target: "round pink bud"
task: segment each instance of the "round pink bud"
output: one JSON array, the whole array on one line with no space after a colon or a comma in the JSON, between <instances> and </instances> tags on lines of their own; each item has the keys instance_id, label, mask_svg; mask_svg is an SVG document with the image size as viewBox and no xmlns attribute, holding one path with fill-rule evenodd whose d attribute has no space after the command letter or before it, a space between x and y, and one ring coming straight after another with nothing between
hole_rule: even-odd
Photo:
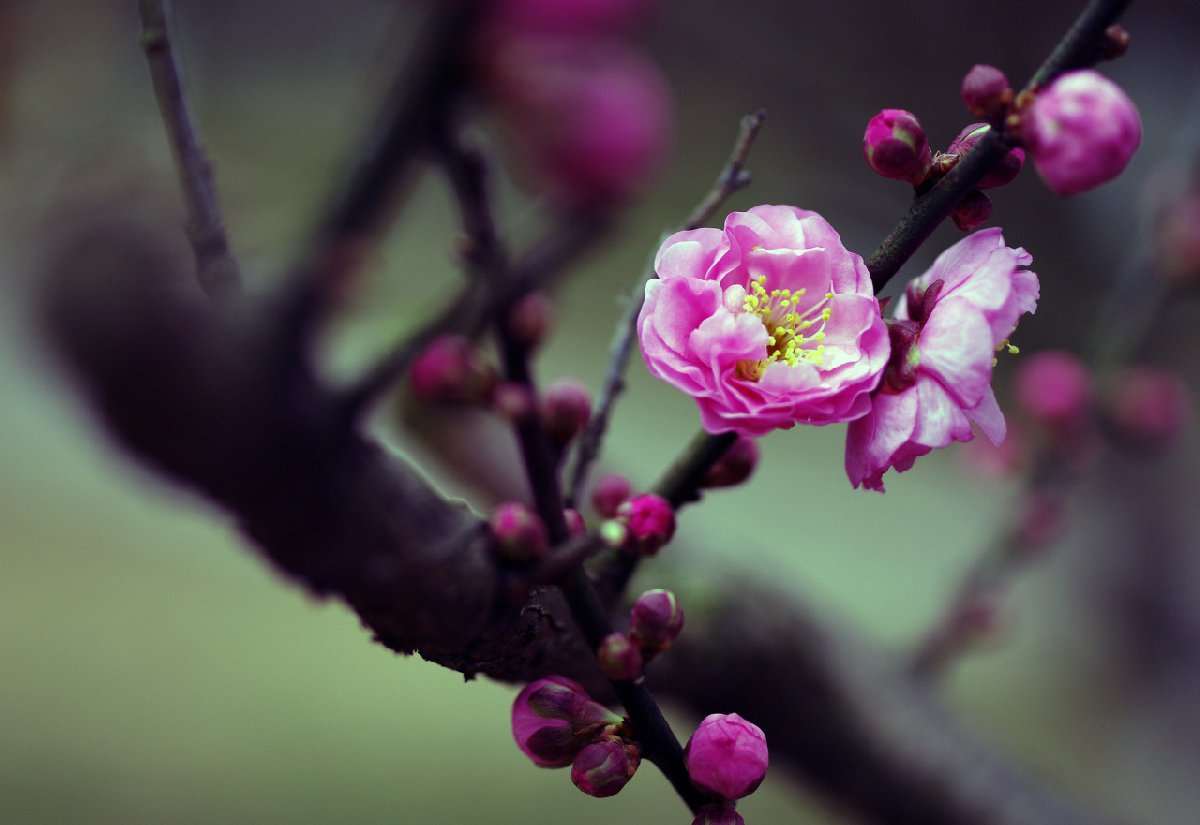
<instances>
[{"instance_id":1,"label":"round pink bud","mask_svg":"<svg viewBox=\"0 0 1200 825\"><path fill-rule=\"evenodd\" d=\"M648 10L656 4L655 0L497 0L494 4L498 21L505 25L526 30L543 32L591 34L628 28L643 18Z\"/></svg>"},{"instance_id":2,"label":"round pink bud","mask_svg":"<svg viewBox=\"0 0 1200 825\"><path fill-rule=\"evenodd\" d=\"M993 211L993 206L989 197L981 191L976 190L967 194L952 211L951 218L959 230L965 232L971 232L987 221Z\"/></svg>"},{"instance_id":3,"label":"round pink bud","mask_svg":"<svg viewBox=\"0 0 1200 825\"><path fill-rule=\"evenodd\" d=\"M500 503L493 511L489 523L489 527L496 551L502 558L515 563L527 563L543 557L547 554L549 547L546 528L539 516L523 503L514 501Z\"/></svg>"},{"instance_id":4,"label":"round pink bud","mask_svg":"<svg viewBox=\"0 0 1200 825\"><path fill-rule=\"evenodd\" d=\"M678 636L684 627L685 616L675 594L671 591L663 589L654 589L642 593L634 603L630 612L630 635L634 642L643 649L656 653L668 648Z\"/></svg>"},{"instance_id":5,"label":"round pink bud","mask_svg":"<svg viewBox=\"0 0 1200 825\"><path fill-rule=\"evenodd\" d=\"M652 556L673 537L675 530L675 514L669 502L656 494L642 494L622 504L618 510L618 515L627 527L628 531L624 549L631 553L641 556Z\"/></svg>"},{"instance_id":6,"label":"round pink bud","mask_svg":"<svg viewBox=\"0 0 1200 825\"><path fill-rule=\"evenodd\" d=\"M1069 195L1091 189L1112 179L1124 171L1141 141L1141 121L1136 107L1120 87L1095 71L1083 70L1062 75L1038 95L1021 120L1022 137L1031 152L1037 172L1050 189L1059 195Z\"/></svg>"},{"instance_id":7,"label":"round pink bud","mask_svg":"<svg viewBox=\"0 0 1200 825\"><path fill-rule=\"evenodd\" d=\"M619 474L611 473L600 477L593 489L591 495L591 502L597 513L606 518L611 518L616 515L619 507L631 497L633 487L627 478Z\"/></svg>"},{"instance_id":8,"label":"round pink bud","mask_svg":"<svg viewBox=\"0 0 1200 825\"><path fill-rule=\"evenodd\" d=\"M588 390L579 382L572 379L563 379L551 385L546 391L541 402L541 419L546 432L553 441L560 445L568 444L586 425L591 413L591 399Z\"/></svg>"},{"instance_id":9,"label":"round pink bud","mask_svg":"<svg viewBox=\"0 0 1200 825\"><path fill-rule=\"evenodd\" d=\"M996 118L1012 100L1013 96L1009 82L1004 73L994 66L977 64L964 76L960 91L963 102L972 116L990 119Z\"/></svg>"},{"instance_id":10,"label":"round pink bud","mask_svg":"<svg viewBox=\"0 0 1200 825\"><path fill-rule=\"evenodd\" d=\"M735 714L711 714L703 720L685 748L685 762L693 783L700 790L725 799L737 799L752 793L762 781L768 766L768 753L765 735L759 727Z\"/></svg>"},{"instance_id":11,"label":"round pink bud","mask_svg":"<svg viewBox=\"0 0 1200 825\"><path fill-rule=\"evenodd\" d=\"M545 339L552 325L553 313L553 304L545 294L538 292L532 292L521 297L510 309L508 315L508 330L515 340L530 349L538 347Z\"/></svg>"},{"instance_id":12,"label":"round pink bud","mask_svg":"<svg viewBox=\"0 0 1200 825\"><path fill-rule=\"evenodd\" d=\"M597 656L601 671L607 678L616 681L633 681L641 677L644 662L640 650L627 635L619 633L611 633L603 639L597 651Z\"/></svg>"},{"instance_id":13,"label":"round pink bud","mask_svg":"<svg viewBox=\"0 0 1200 825\"><path fill-rule=\"evenodd\" d=\"M482 357L471 342L459 336L447 335L436 339L414 360L409 375L410 386L417 398L428 403L479 403L489 398L496 381L495 371Z\"/></svg>"},{"instance_id":14,"label":"round pink bud","mask_svg":"<svg viewBox=\"0 0 1200 825\"><path fill-rule=\"evenodd\" d=\"M618 793L634 775L640 763L640 752L635 744L616 739L605 739L585 746L572 761L571 780L584 793L594 797L609 797Z\"/></svg>"},{"instance_id":15,"label":"round pink bud","mask_svg":"<svg viewBox=\"0 0 1200 825\"><path fill-rule=\"evenodd\" d=\"M1188 389L1175 373L1165 370L1143 367L1126 369L1117 380L1110 403L1110 418L1120 436L1138 446L1154 449L1165 447L1181 434L1191 414L1191 401Z\"/></svg>"},{"instance_id":16,"label":"round pink bud","mask_svg":"<svg viewBox=\"0 0 1200 825\"><path fill-rule=\"evenodd\" d=\"M730 801L726 802L706 805L701 808L694 819L692 825L745 825L744 820Z\"/></svg>"},{"instance_id":17,"label":"round pink bud","mask_svg":"<svg viewBox=\"0 0 1200 825\"><path fill-rule=\"evenodd\" d=\"M619 723L621 718L590 698L582 686L566 677L553 676L530 683L518 695L514 701L511 721L514 738L519 748L536 764L543 767L563 767L570 764L577 753L594 739L598 731L606 725Z\"/></svg>"},{"instance_id":18,"label":"round pink bud","mask_svg":"<svg viewBox=\"0 0 1200 825\"><path fill-rule=\"evenodd\" d=\"M1022 148L1014 147L988 171L978 185L979 190L1002 187L1015 179L1023 167L1026 155ZM988 124L979 123L970 125L960 132L947 149L947 154L961 158L973 149L978 142L991 128Z\"/></svg>"},{"instance_id":19,"label":"round pink bud","mask_svg":"<svg viewBox=\"0 0 1200 825\"><path fill-rule=\"evenodd\" d=\"M705 476L702 486L709 487L722 487L735 486L743 483L751 476L757 465L760 453L756 440L740 434L735 442L717 462L710 467Z\"/></svg>"},{"instance_id":20,"label":"round pink bud","mask_svg":"<svg viewBox=\"0 0 1200 825\"><path fill-rule=\"evenodd\" d=\"M572 508L566 508L563 512L569 535L574 536L586 535L587 529L586 523L582 515L576 510Z\"/></svg>"},{"instance_id":21,"label":"round pink bud","mask_svg":"<svg viewBox=\"0 0 1200 825\"><path fill-rule=\"evenodd\" d=\"M1076 425L1083 422L1091 411L1094 394L1090 373L1079 358L1069 353L1058 351L1050 351L1037 354L1021 361L1015 380L1015 390L1018 403L1033 420L1048 426Z\"/></svg>"},{"instance_id":22,"label":"round pink bud","mask_svg":"<svg viewBox=\"0 0 1200 825\"><path fill-rule=\"evenodd\" d=\"M868 165L877 173L886 178L918 183L931 164L931 152L925 132L913 114L904 110L886 108L870 120L863 138L863 150Z\"/></svg>"}]
</instances>

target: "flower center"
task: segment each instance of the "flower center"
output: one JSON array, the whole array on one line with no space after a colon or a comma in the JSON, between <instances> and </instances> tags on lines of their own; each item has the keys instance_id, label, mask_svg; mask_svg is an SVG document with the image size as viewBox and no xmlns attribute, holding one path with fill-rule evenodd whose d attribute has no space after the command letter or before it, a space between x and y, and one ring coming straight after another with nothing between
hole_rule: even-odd
<instances>
[{"instance_id":1,"label":"flower center","mask_svg":"<svg viewBox=\"0 0 1200 825\"><path fill-rule=\"evenodd\" d=\"M727 293L726 304L731 310L752 313L759 316L768 333L767 346L768 358L757 360L739 360L736 365L738 376L750 381L758 381L772 363L781 362L793 367L804 361L823 367L825 327L833 312L828 304L834 293L825 293L824 297L801 310L801 303L807 292L804 288L794 291L787 289L766 290L766 275L760 275L749 282L749 290L735 286ZM740 300L740 309L735 303Z\"/></svg>"}]
</instances>

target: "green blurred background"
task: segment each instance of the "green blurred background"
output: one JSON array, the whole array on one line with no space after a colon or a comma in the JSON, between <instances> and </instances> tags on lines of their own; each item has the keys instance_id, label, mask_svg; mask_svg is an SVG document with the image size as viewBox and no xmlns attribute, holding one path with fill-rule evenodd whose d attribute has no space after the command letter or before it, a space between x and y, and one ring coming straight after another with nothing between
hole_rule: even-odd
<instances>
[{"instance_id":1,"label":"green blurred background","mask_svg":"<svg viewBox=\"0 0 1200 825\"><path fill-rule=\"evenodd\" d=\"M583 799L562 772L534 770L517 751L507 730L513 688L461 676L378 648L341 605L316 603L268 571L218 511L129 464L106 439L38 341L28 307L49 204L84 176L126 169L173 200L173 175L138 44L133 2L4 0L0 8L0 468L0 823L395 823L686 822L686 814L656 771L646 768L617 799ZM666 71L678 100L677 151L663 178L562 292L558 332L540 367L547 379L568 374L597 386L618 307L615 297L637 274L661 231L689 210L723 160L741 114L766 106L769 121L751 161L756 183L730 207L781 201L819 210L839 228L849 248L867 254L906 207L906 187L876 180L860 161L863 124L885 105L914 109L941 146L966 122L956 98L960 75L974 62L995 62L1017 79L1029 75L1077 11L1075 2L746 3L668 2L645 40ZM1196 436L1164 460L1110 459L1073 500L1070 533L1018 587L999 643L958 668L949 684L950 701L975 727L1050 783L1128 822L1194 823L1200 755L1200 561L1196 546ZM413 39L414 7L384 0L207 2L179 0L177 37L238 253L251 280L264 286L286 261L338 177L387 75ZM729 565L786 583L881 641L903 644L931 620L958 574L1002 521L1014 487L968 481L957 450L928 458L880 496L850 490L841 469L842 429L783 432L767 438L756 483L716 495L684 518L678 542L703 570ZM1061 202L1028 173L998 196L994 222L1033 253L1044 286L1042 309L1019 330L1023 351L1079 346L1102 292L1136 241L1144 183L1198 98L1200 7L1184 1L1134 4L1132 54L1109 68L1142 107L1145 147L1124 178L1098 192ZM423 180L374 273L330 340L330 370L349 375L454 289L452 216L439 181ZM654 479L697 429L692 402L652 382L635 363L630 392L616 419L606 461L643 485ZM1140 568L1139 519L1152 519L1186 550L1155 583L1181 639L1165 667L1140 660L1121 588ZM741 808L749 822L841 821L777 768ZM1165 317L1151 356L1196 375L1198 308L1184 303ZM1157 511L1128 518L1111 508L1127 484L1154 492ZM505 226L528 235L536 213L509 192ZM956 236L944 227L911 267L915 273Z\"/></svg>"}]
</instances>

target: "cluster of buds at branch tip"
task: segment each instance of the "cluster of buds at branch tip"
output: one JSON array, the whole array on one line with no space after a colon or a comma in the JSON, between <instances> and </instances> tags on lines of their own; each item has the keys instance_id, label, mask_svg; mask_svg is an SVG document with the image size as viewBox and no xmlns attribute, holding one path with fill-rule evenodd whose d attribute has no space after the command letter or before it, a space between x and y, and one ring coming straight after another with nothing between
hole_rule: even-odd
<instances>
[{"instance_id":1,"label":"cluster of buds at branch tip","mask_svg":"<svg viewBox=\"0 0 1200 825\"><path fill-rule=\"evenodd\" d=\"M591 796L606 797L618 793L635 773L641 759L640 748L628 738L627 724L619 717L590 698L582 686L566 677L553 676L528 684L514 700L512 712L512 731L518 747L538 766L553 768L571 766L571 779L581 791Z\"/></svg>"},{"instance_id":2,"label":"cluster of buds at branch tip","mask_svg":"<svg viewBox=\"0 0 1200 825\"><path fill-rule=\"evenodd\" d=\"M768 753L765 735L761 729L736 713L708 715L701 723L685 747L685 763L693 784L704 792L721 799L734 800L748 795L758 788L764 777L768 766Z\"/></svg>"},{"instance_id":3,"label":"cluster of buds at branch tip","mask_svg":"<svg viewBox=\"0 0 1200 825\"><path fill-rule=\"evenodd\" d=\"M709 488L737 486L747 481L756 469L760 454L756 440L747 436L738 434L737 439L721 457L707 471L701 485Z\"/></svg>"},{"instance_id":4,"label":"cluster of buds at branch tip","mask_svg":"<svg viewBox=\"0 0 1200 825\"><path fill-rule=\"evenodd\" d=\"M654 589L643 592L632 605L630 613L630 637L642 651L643 657L647 660L670 647L683 629L685 616L676 596L672 591L661 589Z\"/></svg>"},{"instance_id":5,"label":"cluster of buds at branch tip","mask_svg":"<svg viewBox=\"0 0 1200 825\"><path fill-rule=\"evenodd\" d=\"M497 379L496 369L484 359L473 343L459 336L447 335L435 340L418 355L412 365L409 375L409 384L414 395L423 402L434 404L479 404L487 402L491 398Z\"/></svg>"}]
</instances>

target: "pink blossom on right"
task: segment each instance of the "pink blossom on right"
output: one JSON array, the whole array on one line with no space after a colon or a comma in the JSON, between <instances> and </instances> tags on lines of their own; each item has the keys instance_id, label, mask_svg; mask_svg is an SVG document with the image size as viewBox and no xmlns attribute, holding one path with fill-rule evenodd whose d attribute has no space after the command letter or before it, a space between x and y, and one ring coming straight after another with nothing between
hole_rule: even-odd
<instances>
[{"instance_id":1,"label":"pink blossom on right","mask_svg":"<svg viewBox=\"0 0 1200 825\"><path fill-rule=\"evenodd\" d=\"M1094 188L1114 178L1123 172L1141 142L1141 121L1135 105L1119 86L1095 71L1083 70L1063 74L1037 95L1029 109L1022 117L1022 137L1032 156L1037 171L1049 188L1059 195L1068 195Z\"/></svg>"},{"instance_id":2,"label":"pink blossom on right","mask_svg":"<svg viewBox=\"0 0 1200 825\"><path fill-rule=\"evenodd\" d=\"M727 800L738 799L751 793L760 785L768 766L768 753L765 735L761 729L736 713L728 714L711 714L702 721L685 748L685 763L694 785L705 792Z\"/></svg>"},{"instance_id":3,"label":"pink blossom on right","mask_svg":"<svg viewBox=\"0 0 1200 825\"><path fill-rule=\"evenodd\" d=\"M994 352L1006 345L1020 315L1035 311L1039 287L1035 273L1022 268L1033 262L1026 250L1006 247L1000 228L991 228L968 236L940 255L928 272L911 282L898 301L895 318L888 323L893 349L881 386L872 397L870 412L848 425L845 465L851 484L883 492L882 475L890 468L906 472L918 457L956 441L971 441L973 422L995 445L1004 441L1005 423L990 386Z\"/></svg>"}]
</instances>

